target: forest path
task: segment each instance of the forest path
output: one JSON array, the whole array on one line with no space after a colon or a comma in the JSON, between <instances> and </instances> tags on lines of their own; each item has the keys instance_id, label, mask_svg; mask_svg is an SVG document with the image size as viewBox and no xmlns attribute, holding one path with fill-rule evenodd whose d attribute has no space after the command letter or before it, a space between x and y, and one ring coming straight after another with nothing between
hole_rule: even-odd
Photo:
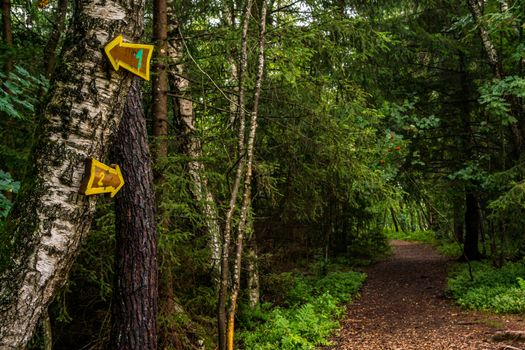
<instances>
[{"instance_id":1,"label":"forest path","mask_svg":"<svg viewBox=\"0 0 525 350\"><path fill-rule=\"evenodd\" d=\"M324 349L343 350L402 350L421 349L425 350L438 349L448 350L495 349L525 349L525 343L514 343L508 341L497 343L491 340L491 336L499 329L525 330L525 322L522 317L508 316L497 316L461 310L450 300L444 297L444 290L446 283L447 267L450 261L429 245L411 242L391 241L393 253L390 258L364 270L368 275L361 297L350 306L346 317L341 323L342 327L339 334L333 341L335 345Z\"/></svg>"}]
</instances>

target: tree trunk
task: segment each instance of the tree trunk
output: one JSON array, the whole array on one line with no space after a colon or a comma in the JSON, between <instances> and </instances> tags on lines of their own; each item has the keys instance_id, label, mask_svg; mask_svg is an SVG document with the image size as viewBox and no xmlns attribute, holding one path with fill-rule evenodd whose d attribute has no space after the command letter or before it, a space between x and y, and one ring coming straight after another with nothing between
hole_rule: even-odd
<instances>
[{"instance_id":1,"label":"tree trunk","mask_svg":"<svg viewBox=\"0 0 525 350\"><path fill-rule=\"evenodd\" d=\"M248 249L246 255L247 285L248 303L251 308L255 308L259 304L260 296L260 290L259 271L258 264L257 241L255 235L255 233L253 233L250 238L247 248Z\"/></svg>"},{"instance_id":2,"label":"tree trunk","mask_svg":"<svg viewBox=\"0 0 525 350\"><path fill-rule=\"evenodd\" d=\"M13 39L11 25L11 4L10 0L2 0L2 29L3 39L6 45L10 49L13 44ZM4 64L4 71L8 73L12 70L13 66L11 54L9 53Z\"/></svg>"},{"instance_id":3,"label":"tree trunk","mask_svg":"<svg viewBox=\"0 0 525 350\"><path fill-rule=\"evenodd\" d=\"M253 177L254 148L257 125L259 101L262 88L262 82L264 74L264 56L266 28L267 1L263 0L261 7L261 15L258 54L258 64L250 126L247 142L246 153L247 160L244 181L243 199L241 208L236 245L237 246L233 272L233 287L230 304L228 324L228 350L233 350L234 330L234 324L237 305L237 301L240 289L240 278L244 238L245 232L253 233L253 221L248 219L251 209L251 185ZM246 228L248 223L252 223L251 227ZM247 11L247 16L251 11ZM242 104L239 108L243 108Z\"/></svg>"},{"instance_id":4,"label":"tree trunk","mask_svg":"<svg viewBox=\"0 0 525 350\"><path fill-rule=\"evenodd\" d=\"M53 28L51 33L44 49L43 63L44 61L45 67L46 76L49 80L54 70L55 66L57 57L56 52L60 39L61 35L64 30L65 22L69 1L70 0L59 0L56 10L54 18Z\"/></svg>"},{"instance_id":5,"label":"tree trunk","mask_svg":"<svg viewBox=\"0 0 525 350\"><path fill-rule=\"evenodd\" d=\"M467 0L467 3L474 20L478 27L481 40L490 65L496 78L501 79L503 75L500 62L498 53L490 38L488 33L481 21L482 17L482 9L478 1L479 0Z\"/></svg>"},{"instance_id":6,"label":"tree trunk","mask_svg":"<svg viewBox=\"0 0 525 350\"><path fill-rule=\"evenodd\" d=\"M391 206L390 211L390 213L392 218L393 224L394 222L395 232L398 233L399 233L399 227L396 216L395 217L395 212L393 208Z\"/></svg>"},{"instance_id":7,"label":"tree trunk","mask_svg":"<svg viewBox=\"0 0 525 350\"><path fill-rule=\"evenodd\" d=\"M103 47L120 33L131 41L137 39L142 32L144 3L132 0L106 1L102 4L87 0L79 0L75 9L72 26L66 38L62 65L55 75L56 80L50 92L48 105L43 108L34 146L31 154L26 178L0 238L0 349L22 349L30 338L41 315L66 280L70 268L76 256L81 240L88 232L95 209L96 198L78 194L86 159L92 157L103 160L111 137L117 130L130 83L130 75L124 71L115 72L110 70L108 61L103 52Z\"/></svg>"},{"instance_id":8,"label":"tree trunk","mask_svg":"<svg viewBox=\"0 0 525 350\"><path fill-rule=\"evenodd\" d=\"M112 306L112 326L111 337L112 349L144 349L153 350L157 348L157 331L156 327L157 307L157 245L155 211L155 201L151 160L147 140L146 122L143 109L140 85L135 78L129 94L120 126L113 147L114 158L121 168L126 183L117 196L115 201L116 231L115 285Z\"/></svg>"},{"instance_id":9,"label":"tree trunk","mask_svg":"<svg viewBox=\"0 0 525 350\"><path fill-rule=\"evenodd\" d=\"M502 66L497 49L492 42L487 31L482 22L482 10L481 5L478 0L467 0L467 3L475 23L478 27L480 36L484 50L486 54L494 75L497 80L502 79L504 75L502 68ZM520 130L519 121L516 123L511 123L509 126L512 137L513 144L518 158L521 152L523 145L523 130Z\"/></svg>"},{"instance_id":10,"label":"tree trunk","mask_svg":"<svg viewBox=\"0 0 525 350\"><path fill-rule=\"evenodd\" d=\"M47 310L42 314L41 323L43 342L43 346L42 350L51 350L53 349L53 345L52 326L49 314Z\"/></svg>"},{"instance_id":11,"label":"tree trunk","mask_svg":"<svg viewBox=\"0 0 525 350\"><path fill-rule=\"evenodd\" d=\"M158 49L156 50L155 73L152 84L153 104L152 108L153 118L153 134L155 137L155 156L157 159L166 157L168 152L168 144L167 140L168 130L168 82L167 59L167 40L168 36L167 7L167 0L154 0L153 20L154 28L154 39Z\"/></svg>"},{"instance_id":12,"label":"tree trunk","mask_svg":"<svg viewBox=\"0 0 525 350\"><path fill-rule=\"evenodd\" d=\"M470 261L475 260L479 260L481 257L478 246L479 238L480 216L479 217L478 203L477 199L475 195L472 191L468 190L466 194L465 227L464 252L464 258Z\"/></svg>"},{"instance_id":13,"label":"tree trunk","mask_svg":"<svg viewBox=\"0 0 525 350\"><path fill-rule=\"evenodd\" d=\"M221 259L221 276L219 289L218 308L217 314L219 338L219 350L227 350L227 313L226 304L228 293L230 245L231 241L232 222L237 203L238 196L244 169L245 112L244 101L245 87L244 74L247 70L248 58L248 46L247 42L248 34L249 20L252 4L252 0L247 0L243 16L241 50L240 62L238 76L238 86L237 117L239 121L238 144L238 162L233 186L231 190L228 208L226 213L222 240Z\"/></svg>"},{"instance_id":14,"label":"tree trunk","mask_svg":"<svg viewBox=\"0 0 525 350\"><path fill-rule=\"evenodd\" d=\"M174 123L181 152L188 157L187 170L188 175L191 180L191 193L197 204L203 218L208 237L208 245L210 253L211 278L217 290L220 282L220 269L221 247L220 237L221 233L220 225L218 221L219 217L215 200L209 187L204 165L202 161L202 151L200 137L196 134L195 117L190 96L190 83L186 76L185 68L183 63L184 51L183 38L174 15L170 13L170 39L168 47L168 55L174 67L169 72L175 95L174 112ZM174 7L173 3L170 10Z\"/></svg>"}]
</instances>

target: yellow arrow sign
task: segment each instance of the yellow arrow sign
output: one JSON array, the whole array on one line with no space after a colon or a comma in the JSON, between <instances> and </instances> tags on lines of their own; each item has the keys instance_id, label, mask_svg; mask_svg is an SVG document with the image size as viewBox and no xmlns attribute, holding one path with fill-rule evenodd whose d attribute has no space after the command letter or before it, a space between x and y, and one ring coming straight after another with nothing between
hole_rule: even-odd
<instances>
[{"instance_id":1,"label":"yellow arrow sign","mask_svg":"<svg viewBox=\"0 0 525 350\"><path fill-rule=\"evenodd\" d=\"M150 62L153 50L153 45L128 43L123 42L123 37L120 35L107 44L104 49L113 67L117 72L120 66L121 67L141 77L146 80L149 80L150 72Z\"/></svg>"},{"instance_id":2,"label":"yellow arrow sign","mask_svg":"<svg viewBox=\"0 0 525 350\"><path fill-rule=\"evenodd\" d=\"M86 170L83 181L80 188L80 193L86 195L109 193L111 197L114 197L117 192L121 189L124 184L124 180L120 169L118 165L114 165L108 166L92 158L91 158L86 161Z\"/></svg>"}]
</instances>

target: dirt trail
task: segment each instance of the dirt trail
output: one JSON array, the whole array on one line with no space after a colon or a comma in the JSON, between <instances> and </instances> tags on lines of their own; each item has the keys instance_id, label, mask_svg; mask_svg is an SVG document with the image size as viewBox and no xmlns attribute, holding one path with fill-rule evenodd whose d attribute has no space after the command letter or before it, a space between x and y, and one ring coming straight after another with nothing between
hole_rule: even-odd
<instances>
[{"instance_id":1,"label":"dirt trail","mask_svg":"<svg viewBox=\"0 0 525 350\"><path fill-rule=\"evenodd\" d=\"M369 275L362 292L362 297L349 307L347 316L341 323L342 327L339 336L333 339L335 345L324 349L343 350L364 350L368 349L381 350L441 349L446 350L459 349L463 350L484 349L525 349L525 343L514 343L507 341L498 343L491 340L491 336L499 329L525 330L525 322L523 317L486 315L481 313L464 311L455 306L444 295L444 290L448 261L428 245L399 241L392 241L394 254L388 259L364 271Z\"/></svg>"}]
</instances>

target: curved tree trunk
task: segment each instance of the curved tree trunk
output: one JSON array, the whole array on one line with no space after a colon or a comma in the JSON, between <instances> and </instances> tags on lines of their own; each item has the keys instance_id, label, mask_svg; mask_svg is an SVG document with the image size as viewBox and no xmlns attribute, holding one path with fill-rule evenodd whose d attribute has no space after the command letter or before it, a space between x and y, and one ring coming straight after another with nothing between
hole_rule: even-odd
<instances>
[{"instance_id":1,"label":"curved tree trunk","mask_svg":"<svg viewBox=\"0 0 525 350\"><path fill-rule=\"evenodd\" d=\"M130 75L124 71L113 72L103 52L103 46L121 33L127 40L136 40L142 32L144 2L132 0L108 0L103 3L86 0L78 0L72 26L68 32L64 46L63 63L55 76L55 82L50 92L49 103L43 109L35 145L31 153L27 178L23 181L22 188L0 239L0 349L22 349L30 338L41 315L66 280L82 239L88 232L95 209L96 198L79 195L79 189L84 171L84 163L87 158L92 157L102 160L107 152L110 138L117 131L130 82Z\"/></svg>"},{"instance_id":2,"label":"curved tree trunk","mask_svg":"<svg viewBox=\"0 0 525 350\"><path fill-rule=\"evenodd\" d=\"M142 102L142 95L136 79L131 88L118 133L113 148L114 160L121 168L126 183L116 197L115 207L116 211L116 247L115 288L113 293L112 326L111 339L112 349L144 349L153 350L157 348L157 331L156 327L157 307L157 245L155 211L155 201L151 160L147 140L147 131Z\"/></svg>"}]
</instances>

